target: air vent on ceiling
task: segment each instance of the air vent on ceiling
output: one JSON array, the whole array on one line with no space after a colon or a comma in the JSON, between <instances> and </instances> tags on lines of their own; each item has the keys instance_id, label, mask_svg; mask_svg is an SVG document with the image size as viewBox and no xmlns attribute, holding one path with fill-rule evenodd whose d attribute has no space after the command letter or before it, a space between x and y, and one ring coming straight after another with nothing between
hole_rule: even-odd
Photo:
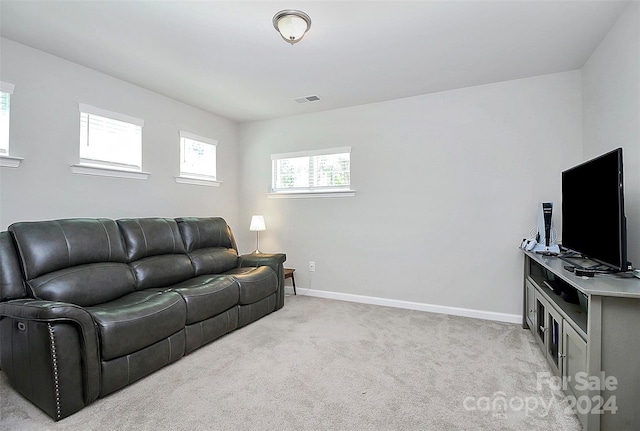
<instances>
[{"instance_id":1,"label":"air vent on ceiling","mask_svg":"<svg viewBox=\"0 0 640 431\"><path fill-rule=\"evenodd\" d=\"M297 103L304 103L318 101L322 99L317 95L309 95L311 96L307 96L294 99Z\"/></svg>"}]
</instances>

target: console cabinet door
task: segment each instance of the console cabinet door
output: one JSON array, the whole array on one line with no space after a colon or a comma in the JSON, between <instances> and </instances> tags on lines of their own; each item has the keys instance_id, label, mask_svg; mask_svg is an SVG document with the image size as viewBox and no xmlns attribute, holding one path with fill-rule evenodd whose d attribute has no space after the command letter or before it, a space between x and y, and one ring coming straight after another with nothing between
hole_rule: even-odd
<instances>
[{"instance_id":1,"label":"console cabinet door","mask_svg":"<svg viewBox=\"0 0 640 431\"><path fill-rule=\"evenodd\" d=\"M526 280L526 293L525 314L526 321L530 328L536 328L535 292L535 288L533 284L528 280Z\"/></svg>"},{"instance_id":2,"label":"console cabinet door","mask_svg":"<svg viewBox=\"0 0 640 431\"><path fill-rule=\"evenodd\" d=\"M591 400L593 396L599 395L599 392L595 393L589 393L585 381L587 374L587 343L570 324L565 322L563 336L563 349L564 353L563 368L563 379L576 400L581 400L587 395ZM576 414L583 425L587 424L589 420L587 413L582 409L576 409Z\"/></svg>"},{"instance_id":3,"label":"console cabinet door","mask_svg":"<svg viewBox=\"0 0 640 431\"><path fill-rule=\"evenodd\" d=\"M579 397L582 395L587 395L587 391L580 391L576 389L576 384L584 381L576 378L576 376L579 372L583 378L587 375L587 343L571 325L565 323L563 344L564 350L563 376L567 377L568 384L574 396ZM585 386L581 383L580 387Z\"/></svg>"},{"instance_id":4,"label":"console cabinet door","mask_svg":"<svg viewBox=\"0 0 640 431\"><path fill-rule=\"evenodd\" d=\"M563 343L563 318L557 311L537 290L535 293L535 313L536 325L534 335L543 350L552 369L556 375L562 375Z\"/></svg>"},{"instance_id":5,"label":"console cabinet door","mask_svg":"<svg viewBox=\"0 0 640 431\"><path fill-rule=\"evenodd\" d=\"M546 349L547 357L554 371L557 375L561 375L561 371L563 367L564 352L563 345L563 326L570 326L564 323L564 320L560 314L552 306L546 306L546 329L545 333L546 337Z\"/></svg>"},{"instance_id":6,"label":"console cabinet door","mask_svg":"<svg viewBox=\"0 0 640 431\"><path fill-rule=\"evenodd\" d=\"M534 313L535 313L533 330L535 338L542 350L546 353L546 338L545 334L547 329L545 325L547 312L546 311L548 304L546 300L536 291L534 294L535 300Z\"/></svg>"}]
</instances>

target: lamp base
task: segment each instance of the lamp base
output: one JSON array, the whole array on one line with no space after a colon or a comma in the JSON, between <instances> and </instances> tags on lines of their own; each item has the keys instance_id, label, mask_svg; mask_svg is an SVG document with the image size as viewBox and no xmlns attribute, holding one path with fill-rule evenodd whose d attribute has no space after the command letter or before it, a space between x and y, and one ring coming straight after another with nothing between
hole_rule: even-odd
<instances>
[{"instance_id":1,"label":"lamp base","mask_svg":"<svg viewBox=\"0 0 640 431\"><path fill-rule=\"evenodd\" d=\"M256 250L251 254L261 254L261 251L259 249L259 231L256 231Z\"/></svg>"}]
</instances>

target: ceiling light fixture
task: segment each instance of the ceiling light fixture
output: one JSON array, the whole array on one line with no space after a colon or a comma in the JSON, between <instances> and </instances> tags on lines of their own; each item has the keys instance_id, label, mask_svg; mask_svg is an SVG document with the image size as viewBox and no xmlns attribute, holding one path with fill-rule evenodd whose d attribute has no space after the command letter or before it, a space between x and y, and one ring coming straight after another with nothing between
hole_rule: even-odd
<instances>
[{"instance_id":1,"label":"ceiling light fixture","mask_svg":"<svg viewBox=\"0 0 640 431\"><path fill-rule=\"evenodd\" d=\"M311 18L305 13L298 10L286 9L288 10L283 10L274 15L273 22L274 27L280 34L284 40L291 44L294 44L301 40L311 26Z\"/></svg>"}]
</instances>

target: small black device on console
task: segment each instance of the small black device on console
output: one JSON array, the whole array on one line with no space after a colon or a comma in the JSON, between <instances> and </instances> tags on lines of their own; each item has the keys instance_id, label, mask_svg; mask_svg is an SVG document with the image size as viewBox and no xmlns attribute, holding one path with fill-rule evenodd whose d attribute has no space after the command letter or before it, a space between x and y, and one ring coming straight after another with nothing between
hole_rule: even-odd
<instances>
[{"instance_id":1,"label":"small black device on console","mask_svg":"<svg viewBox=\"0 0 640 431\"><path fill-rule=\"evenodd\" d=\"M574 270L576 276L585 277L594 277L597 272L593 270L585 269L575 268L575 272Z\"/></svg>"}]
</instances>

